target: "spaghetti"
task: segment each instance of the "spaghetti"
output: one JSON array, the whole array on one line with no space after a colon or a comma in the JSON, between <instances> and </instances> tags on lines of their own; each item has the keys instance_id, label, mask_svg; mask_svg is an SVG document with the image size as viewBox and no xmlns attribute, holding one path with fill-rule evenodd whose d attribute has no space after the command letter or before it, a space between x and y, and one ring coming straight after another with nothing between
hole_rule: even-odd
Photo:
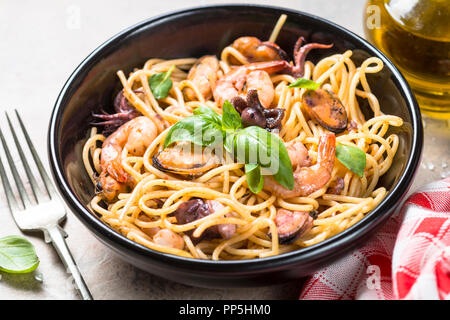
<instances>
[{"instance_id":1,"label":"spaghetti","mask_svg":"<svg viewBox=\"0 0 450 320\"><path fill-rule=\"evenodd\" d=\"M154 118L156 114L161 121L154 121L159 132L141 156L133 155L124 147L120 156L122 169L134 180L131 188L119 193L113 201L106 201L99 195L95 195L88 206L107 224L130 239L154 250L191 258L220 260L261 258L280 254L316 244L350 227L362 219L381 202L387 193L386 188L377 186L380 178L390 167L400 142L396 134L386 135L390 126L401 126L403 121L399 117L383 114L376 96L372 92L365 76L381 71L383 67L382 61L375 57L369 58L357 67L351 59L352 50L340 54L335 54L321 60L316 64L306 60L303 77L322 84L321 88L333 91L343 104L351 124L347 130L336 135L336 142L343 145L355 146L365 152L367 161L362 178L335 160L329 181L322 187L307 196L285 198L274 195L265 189L255 195L249 189L243 163L228 163L213 168L192 179L184 179L156 168L151 158L161 149L170 126L191 115L196 108L204 106L222 114L221 106L212 98L205 97L198 86L188 78L189 69L199 61L195 58L175 59L171 60L149 59L141 69L136 69L127 76L120 70L117 74L123 86L123 94L129 103L145 117ZM273 105L285 110L278 136L286 143L293 141L301 142L306 148L310 157L315 160L318 155L318 146L321 135L328 132L305 112L302 97L307 89L288 86L297 79L288 73L277 73L270 76L274 89ZM296 212L317 212L311 228L292 243L282 244L278 238L276 215L280 209ZM106 138L93 127L83 149L83 159L86 169L94 184L97 176L102 173L101 157L103 144ZM191 199L213 200L222 204L217 211L181 225L174 214L181 204ZM156 99L149 85L149 78L158 73L167 71L174 65L170 78L174 83L166 98ZM236 62L243 65L249 64L247 57L231 46L224 48L220 56L218 78L227 74ZM193 241L209 228L221 225L235 225L235 232L228 238L216 238ZM170 246L154 240L154 230L169 230L183 240L180 246ZM360 108L357 97L367 100L373 114L372 118L366 120ZM274 42L285 19L282 17L270 38ZM189 87L195 94L196 99L187 101L183 92ZM337 183L342 183L338 191L332 189Z\"/></svg>"}]
</instances>

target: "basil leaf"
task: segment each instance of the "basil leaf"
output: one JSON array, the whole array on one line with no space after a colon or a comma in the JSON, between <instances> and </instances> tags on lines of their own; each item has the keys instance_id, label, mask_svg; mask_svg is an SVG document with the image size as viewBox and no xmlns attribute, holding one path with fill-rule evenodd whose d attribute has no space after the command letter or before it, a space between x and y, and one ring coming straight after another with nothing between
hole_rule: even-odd
<instances>
[{"instance_id":1,"label":"basil leaf","mask_svg":"<svg viewBox=\"0 0 450 320\"><path fill-rule=\"evenodd\" d=\"M211 146L223 143L224 135L220 125L207 116L199 115L196 115L184 118L173 125L168 132L165 139L163 147L165 148L177 141L189 141L195 144L203 146Z\"/></svg>"},{"instance_id":2,"label":"basil leaf","mask_svg":"<svg viewBox=\"0 0 450 320\"><path fill-rule=\"evenodd\" d=\"M170 76L173 71L175 67L175 65L173 65L167 72L157 73L151 76L148 81L152 92L155 98L158 99L162 99L167 97L169 92L172 87L173 84L171 79Z\"/></svg>"},{"instance_id":3,"label":"basil leaf","mask_svg":"<svg viewBox=\"0 0 450 320\"><path fill-rule=\"evenodd\" d=\"M22 237L18 236L8 236L0 239L0 270L5 272L12 273L27 273L32 271L36 269L39 263L39 259L36 254L33 244L26 239Z\"/></svg>"},{"instance_id":4,"label":"basil leaf","mask_svg":"<svg viewBox=\"0 0 450 320\"><path fill-rule=\"evenodd\" d=\"M252 192L256 194L260 192L262 190L264 183L264 179L262 173L261 175L261 170L260 165L256 164L246 164L245 166L245 170L247 181L249 188Z\"/></svg>"},{"instance_id":5,"label":"basil leaf","mask_svg":"<svg viewBox=\"0 0 450 320\"><path fill-rule=\"evenodd\" d=\"M294 181L292 165L285 146L282 140L277 136L257 126L249 126L237 132L234 142L237 161L248 164L258 164L264 168L268 168L272 173L276 181L288 189L292 190L294 186Z\"/></svg>"},{"instance_id":6,"label":"basil leaf","mask_svg":"<svg viewBox=\"0 0 450 320\"><path fill-rule=\"evenodd\" d=\"M234 133L229 133L231 134L227 134L226 137L224 146L225 150L231 154L234 154L234 146L236 134Z\"/></svg>"},{"instance_id":7,"label":"basil leaf","mask_svg":"<svg viewBox=\"0 0 450 320\"><path fill-rule=\"evenodd\" d=\"M223 129L227 131L227 130L234 131L243 127L242 122L240 114L236 111L233 105L227 100L226 100L223 105L222 124Z\"/></svg>"},{"instance_id":8,"label":"basil leaf","mask_svg":"<svg viewBox=\"0 0 450 320\"><path fill-rule=\"evenodd\" d=\"M310 90L315 90L319 88L320 84L321 83L314 82L314 81L303 78L298 78L297 80L292 83L287 87L291 88L295 87L300 88L304 88Z\"/></svg>"},{"instance_id":9,"label":"basil leaf","mask_svg":"<svg viewBox=\"0 0 450 320\"><path fill-rule=\"evenodd\" d=\"M288 189L291 190L294 188L294 180L292 164L288 154L288 152L283 141L276 135L272 134L272 138L274 143L276 144L276 148L278 151L279 170L274 173L275 180ZM274 149L273 145L271 149Z\"/></svg>"},{"instance_id":10,"label":"basil leaf","mask_svg":"<svg viewBox=\"0 0 450 320\"><path fill-rule=\"evenodd\" d=\"M365 166L366 168L366 156L365 152L358 148L354 146L347 145L341 144L336 145L336 158L346 167L350 170L355 173L360 177L363 177Z\"/></svg>"},{"instance_id":11,"label":"basil leaf","mask_svg":"<svg viewBox=\"0 0 450 320\"><path fill-rule=\"evenodd\" d=\"M205 117L209 117L212 120L221 125L222 125L222 120L221 115L220 115L212 109L204 106L201 106L193 110L193 114L196 115L200 115Z\"/></svg>"}]
</instances>

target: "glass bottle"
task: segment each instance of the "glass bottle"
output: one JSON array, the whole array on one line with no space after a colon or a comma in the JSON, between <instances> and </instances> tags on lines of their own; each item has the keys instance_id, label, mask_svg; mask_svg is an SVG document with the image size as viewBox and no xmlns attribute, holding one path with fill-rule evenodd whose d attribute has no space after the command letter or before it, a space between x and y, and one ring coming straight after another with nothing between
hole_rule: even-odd
<instances>
[{"instance_id":1,"label":"glass bottle","mask_svg":"<svg viewBox=\"0 0 450 320\"><path fill-rule=\"evenodd\" d=\"M365 8L364 21L365 34L368 40L386 54L391 61L398 67L414 91L422 112L431 116L444 119L450 119L450 0L368 0Z\"/></svg>"}]
</instances>

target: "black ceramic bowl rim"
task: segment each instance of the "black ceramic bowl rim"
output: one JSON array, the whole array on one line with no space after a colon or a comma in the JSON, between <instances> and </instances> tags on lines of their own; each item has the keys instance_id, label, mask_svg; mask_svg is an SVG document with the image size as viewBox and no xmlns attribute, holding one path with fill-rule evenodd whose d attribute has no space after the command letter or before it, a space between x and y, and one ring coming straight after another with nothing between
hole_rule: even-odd
<instances>
[{"instance_id":1,"label":"black ceramic bowl rim","mask_svg":"<svg viewBox=\"0 0 450 320\"><path fill-rule=\"evenodd\" d=\"M327 255L332 255L337 250L341 251L354 246L365 235L381 225L394 212L390 208L397 207L405 196L409 188L420 161L423 141L423 131L419 107L409 86L400 72L386 56L361 37L346 29L334 23L322 18L296 10L279 7L263 5L239 5L212 5L189 8L175 11L157 16L143 21L117 34L105 42L84 59L71 75L64 85L57 99L50 120L48 135L48 154L53 176L64 199L80 220L93 232L106 238L123 249L127 249L140 256L146 256L150 259L156 259L162 262L179 264L180 268L193 268L227 273L236 270L257 271L268 267L275 268L291 264L299 264L317 260ZM412 128L412 151L403 173L394 187L374 210L356 224L334 236L317 244L291 252L269 257L244 260L222 261L205 260L182 257L153 250L137 243L120 234L98 219L77 199L64 176L58 148L59 143L58 136L62 108L61 104L67 91L82 69L88 67L92 58L105 52L112 45L144 25L149 24L175 16L195 11L221 9L227 8L264 8L317 20L330 27L344 33L361 42L372 55L379 57L392 73L394 82L401 92L411 114Z\"/></svg>"}]
</instances>

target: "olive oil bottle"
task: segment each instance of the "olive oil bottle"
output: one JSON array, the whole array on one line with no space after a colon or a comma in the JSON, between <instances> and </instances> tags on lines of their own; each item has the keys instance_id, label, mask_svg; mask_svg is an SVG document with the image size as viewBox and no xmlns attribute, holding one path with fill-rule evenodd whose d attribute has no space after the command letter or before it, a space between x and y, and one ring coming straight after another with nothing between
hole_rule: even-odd
<instances>
[{"instance_id":1,"label":"olive oil bottle","mask_svg":"<svg viewBox=\"0 0 450 320\"><path fill-rule=\"evenodd\" d=\"M446 119L450 119L450 0L367 0L364 18L365 33L368 40L386 54L391 61L398 67L412 88L423 112L431 116Z\"/></svg>"}]
</instances>

